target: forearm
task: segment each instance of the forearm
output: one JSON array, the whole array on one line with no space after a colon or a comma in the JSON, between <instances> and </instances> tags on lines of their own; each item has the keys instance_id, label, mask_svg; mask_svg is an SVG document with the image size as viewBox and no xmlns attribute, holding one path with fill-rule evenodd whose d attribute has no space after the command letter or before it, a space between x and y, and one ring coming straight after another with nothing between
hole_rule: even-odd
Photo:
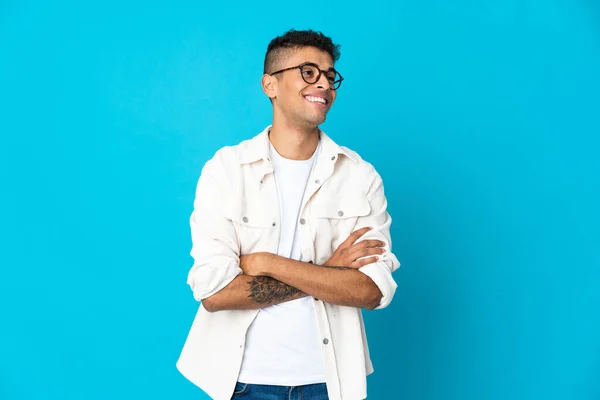
<instances>
[{"instance_id":1,"label":"forearm","mask_svg":"<svg viewBox=\"0 0 600 400\"><path fill-rule=\"evenodd\" d=\"M326 302L332 304L361 308L372 309L378 306L381 299L381 292L375 283L367 276L356 269L341 267L326 267L297 261L274 255L266 267L264 275L274 278L279 281L297 288L301 291Z\"/></svg>"},{"instance_id":2,"label":"forearm","mask_svg":"<svg viewBox=\"0 0 600 400\"><path fill-rule=\"evenodd\" d=\"M205 309L210 312L225 310L241 310L260 309L269 306L308 296L307 294L293 287L267 276L258 276L238 275L229 285L210 297L202 301Z\"/></svg>"}]
</instances>

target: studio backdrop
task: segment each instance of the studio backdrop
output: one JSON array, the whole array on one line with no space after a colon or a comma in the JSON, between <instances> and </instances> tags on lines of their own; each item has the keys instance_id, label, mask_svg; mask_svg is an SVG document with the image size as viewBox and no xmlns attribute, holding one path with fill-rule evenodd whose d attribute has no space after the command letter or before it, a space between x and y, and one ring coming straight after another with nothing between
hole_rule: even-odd
<instances>
[{"instance_id":1,"label":"studio backdrop","mask_svg":"<svg viewBox=\"0 0 600 400\"><path fill-rule=\"evenodd\" d=\"M393 249L403 266L394 274L399 286L393 303L382 311L364 312L375 371L368 379L369 399L418 400L590 400L600 398L600 7L595 0L416 0L353 2L85 2L8 0L0 3L0 400L209 399L176 371L175 364L198 305L186 283L191 242L188 222L199 172L216 150L256 135L271 122L271 105L259 86L268 41L291 28L320 30L343 46L337 68L346 79L322 129L338 143L350 147L375 166L383 178L391 216Z\"/></svg>"}]
</instances>

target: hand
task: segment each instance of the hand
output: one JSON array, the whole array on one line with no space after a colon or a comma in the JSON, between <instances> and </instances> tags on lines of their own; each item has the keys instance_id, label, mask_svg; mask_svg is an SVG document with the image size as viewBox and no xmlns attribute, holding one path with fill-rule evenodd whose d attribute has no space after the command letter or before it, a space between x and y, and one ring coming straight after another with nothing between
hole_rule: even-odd
<instances>
[{"instance_id":1,"label":"hand","mask_svg":"<svg viewBox=\"0 0 600 400\"><path fill-rule=\"evenodd\" d=\"M354 243L372 228L367 227L355 231L342 243L339 246L324 266L328 266L347 267L357 269L365 265L373 263L377 261L378 257L372 255L383 254L385 243L379 240L365 240L358 243ZM372 256L359 260L358 259L367 256Z\"/></svg>"},{"instance_id":2,"label":"hand","mask_svg":"<svg viewBox=\"0 0 600 400\"><path fill-rule=\"evenodd\" d=\"M250 276L266 276L268 267L273 260L272 259L275 255L271 253L263 252L251 253L253 254L242 255L240 258L240 267L245 275Z\"/></svg>"}]
</instances>

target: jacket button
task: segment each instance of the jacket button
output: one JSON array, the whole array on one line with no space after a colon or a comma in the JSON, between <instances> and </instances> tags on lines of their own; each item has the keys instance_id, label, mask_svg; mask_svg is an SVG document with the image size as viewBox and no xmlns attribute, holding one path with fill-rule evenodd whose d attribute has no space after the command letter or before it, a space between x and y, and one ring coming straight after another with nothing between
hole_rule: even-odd
<instances>
[{"instance_id":1,"label":"jacket button","mask_svg":"<svg viewBox=\"0 0 600 400\"><path fill-rule=\"evenodd\" d=\"M338 216L342 217L344 215L343 211L339 210L341 211L338 211Z\"/></svg>"},{"instance_id":2,"label":"jacket button","mask_svg":"<svg viewBox=\"0 0 600 400\"><path fill-rule=\"evenodd\" d=\"M331 159L333 162L335 160L335 156L332 156Z\"/></svg>"},{"instance_id":3,"label":"jacket button","mask_svg":"<svg viewBox=\"0 0 600 400\"><path fill-rule=\"evenodd\" d=\"M305 219L300 219L300 224L303 225L306 223Z\"/></svg>"},{"instance_id":4,"label":"jacket button","mask_svg":"<svg viewBox=\"0 0 600 400\"><path fill-rule=\"evenodd\" d=\"M319 184L320 182L321 181L317 179L316 181L315 179L315 184Z\"/></svg>"},{"instance_id":5,"label":"jacket button","mask_svg":"<svg viewBox=\"0 0 600 400\"><path fill-rule=\"evenodd\" d=\"M330 341L326 338L323 339L323 344L327 345L329 342Z\"/></svg>"},{"instance_id":6,"label":"jacket button","mask_svg":"<svg viewBox=\"0 0 600 400\"><path fill-rule=\"evenodd\" d=\"M248 218L244 216L243 218L243 222L247 223L248 222Z\"/></svg>"}]
</instances>

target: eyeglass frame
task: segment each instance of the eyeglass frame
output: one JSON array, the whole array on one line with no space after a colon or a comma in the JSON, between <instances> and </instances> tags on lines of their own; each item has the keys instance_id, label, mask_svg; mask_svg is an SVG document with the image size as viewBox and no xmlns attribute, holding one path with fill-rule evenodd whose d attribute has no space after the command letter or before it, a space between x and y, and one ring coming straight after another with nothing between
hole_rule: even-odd
<instances>
[{"instance_id":1,"label":"eyeglass frame","mask_svg":"<svg viewBox=\"0 0 600 400\"><path fill-rule=\"evenodd\" d=\"M338 71L333 68L326 70L321 70L317 64L310 62L306 62L299 65L279 70L269 74L270 76L290 70L294 69L299 68L301 72L301 76L304 81L309 84L314 84L319 81L322 74L325 73L325 74L332 71L336 73L340 78L332 84L330 84L330 89L335 90L339 89L344 78ZM306 66L311 66L316 68L319 72L315 81L316 82L310 82L306 81L305 77L304 77L302 68ZM336 82L339 82L337 88L333 87Z\"/></svg>"}]
</instances>

